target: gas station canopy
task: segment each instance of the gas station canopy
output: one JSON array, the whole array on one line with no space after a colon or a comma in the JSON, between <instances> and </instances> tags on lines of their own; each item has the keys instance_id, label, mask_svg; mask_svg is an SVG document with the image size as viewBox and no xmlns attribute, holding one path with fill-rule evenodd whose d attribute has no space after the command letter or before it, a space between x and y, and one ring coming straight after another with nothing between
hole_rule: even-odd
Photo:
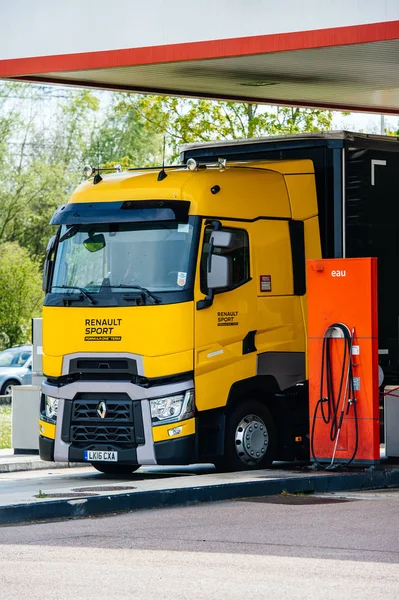
<instances>
[{"instance_id":1,"label":"gas station canopy","mask_svg":"<svg viewBox=\"0 0 399 600\"><path fill-rule=\"evenodd\" d=\"M114 4L104 0L70 0L61 3L50 0L13 0L2 8L0 27L0 78L150 93L249 101L271 104L284 104L399 114L399 0L280 0L203 0L199 3L176 0L146 2L122 0Z\"/></svg>"}]
</instances>

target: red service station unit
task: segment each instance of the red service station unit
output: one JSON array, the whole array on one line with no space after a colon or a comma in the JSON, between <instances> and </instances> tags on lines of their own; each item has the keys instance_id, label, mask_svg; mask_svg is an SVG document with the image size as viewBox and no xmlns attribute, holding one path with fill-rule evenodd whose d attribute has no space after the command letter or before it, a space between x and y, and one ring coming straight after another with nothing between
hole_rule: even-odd
<instances>
[{"instance_id":1,"label":"red service station unit","mask_svg":"<svg viewBox=\"0 0 399 600\"><path fill-rule=\"evenodd\" d=\"M310 260L307 265L309 406L311 441L311 458L317 465L326 468L351 464L373 464L380 461L378 355L377 258L339 259Z\"/></svg>"}]
</instances>

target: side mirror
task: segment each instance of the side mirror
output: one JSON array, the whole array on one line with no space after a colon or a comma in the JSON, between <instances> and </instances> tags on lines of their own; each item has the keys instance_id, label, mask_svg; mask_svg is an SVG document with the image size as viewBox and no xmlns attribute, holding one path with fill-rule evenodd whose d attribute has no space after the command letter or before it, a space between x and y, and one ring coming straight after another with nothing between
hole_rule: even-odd
<instances>
[{"instance_id":1,"label":"side mirror","mask_svg":"<svg viewBox=\"0 0 399 600\"><path fill-rule=\"evenodd\" d=\"M232 276L231 261L229 257L213 254L211 260L210 270L207 274L207 285L209 289L216 290L227 287L231 286Z\"/></svg>"},{"instance_id":2,"label":"side mirror","mask_svg":"<svg viewBox=\"0 0 399 600\"><path fill-rule=\"evenodd\" d=\"M84 247L90 252L96 252L103 249L104 248L106 244L104 235L101 233L99 234L95 234L89 237L85 240L83 242Z\"/></svg>"},{"instance_id":3,"label":"side mirror","mask_svg":"<svg viewBox=\"0 0 399 600\"><path fill-rule=\"evenodd\" d=\"M215 290L229 286L232 278L231 267L231 261L228 257L215 253L215 248L227 248L231 246L232 238L232 233L226 231L214 230L210 237L210 246L207 269L207 285L209 290Z\"/></svg>"},{"instance_id":4,"label":"side mirror","mask_svg":"<svg viewBox=\"0 0 399 600\"><path fill-rule=\"evenodd\" d=\"M56 236L53 236L49 241L46 250L45 260L44 264L42 284L42 288L45 293L49 292L48 291L49 283L50 282L53 263L52 256L55 246Z\"/></svg>"},{"instance_id":5,"label":"side mirror","mask_svg":"<svg viewBox=\"0 0 399 600\"><path fill-rule=\"evenodd\" d=\"M209 251L207 263L207 280L208 294L204 299L197 302L197 311L206 308L212 305L214 298L215 291L230 287L232 283L232 262L230 257L215 253L215 248L230 248L233 237L232 233L225 231L216 230L211 233L209 244Z\"/></svg>"},{"instance_id":6,"label":"side mirror","mask_svg":"<svg viewBox=\"0 0 399 600\"><path fill-rule=\"evenodd\" d=\"M211 233L210 240L210 244L211 248L215 247L224 248L230 247L232 240L232 233L225 231L216 230Z\"/></svg>"}]
</instances>

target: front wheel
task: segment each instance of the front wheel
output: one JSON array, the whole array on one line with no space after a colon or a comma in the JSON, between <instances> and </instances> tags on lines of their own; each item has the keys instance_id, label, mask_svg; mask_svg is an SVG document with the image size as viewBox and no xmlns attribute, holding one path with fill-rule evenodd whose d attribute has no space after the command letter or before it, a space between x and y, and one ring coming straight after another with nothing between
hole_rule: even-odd
<instances>
[{"instance_id":1,"label":"front wheel","mask_svg":"<svg viewBox=\"0 0 399 600\"><path fill-rule=\"evenodd\" d=\"M105 474L116 475L129 475L139 469L141 465L128 465L115 463L97 462L92 462L91 465L97 470Z\"/></svg>"},{"instance_id":2,"label":"front wheel","mask_svg":"<svg viewBox=\"0 0 399 600\"><path fill-rule=\"evenodd\" d=\"M267 408L261 403L255 400L247 401L235 406L227 415L225 434L225 453L220 465L223 469L233 471L269 468L273 462L276 445L276 431L273 419Z\"/></svg>"},{"instance_id":3,"label":"front wheel","mask_svg":"<svg viewBox=\"0 0 399 600\"><path fill-rule=\"evenodd\" d=\"M20 382L16 380L11 379L6 381L1 388L0 393L0 395L11 396L12 394L12 387L20 385Z\"/></svg>"}]
</instances>

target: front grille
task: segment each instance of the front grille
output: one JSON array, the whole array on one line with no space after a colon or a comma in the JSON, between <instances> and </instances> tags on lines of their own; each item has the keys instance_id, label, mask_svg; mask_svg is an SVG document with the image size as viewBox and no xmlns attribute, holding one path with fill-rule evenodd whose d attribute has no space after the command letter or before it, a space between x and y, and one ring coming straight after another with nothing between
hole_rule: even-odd
<instances>
[{"instance_id":1,"label":"front grille","mask_svg":"<svg viewBox=\"0 0 399 600\"><path fill-rule=\"evenodd\" d=\"M131 400L106 400L106 415L104 419L101 418L97 411L98 406L102 399L97 399L95 400L75 400L72 413L72 421L81 423L86 422L98 422L102 423L119 421L132 423L133 419L133 409Z\"/></svg>"},{"instance_id":2,"label":"front grille","mask_svg":"<svg viewBox=\"0 0 399 600\"><path fill-rule=\"evenodd\" d=\"M71 441L74 443L84 443L82 444L94 443L101 444L108 443L121 445L126 444L130 445L134 443L135 439L133 426L115 426L101 425L95 426L73 425L71 428Z\"/></svg>"},{"instance_id":3,"label":"front grille","mask_svg":"<svg viewBox=\"0 0 399 600\"><path fill-rule=\"evenodd\" d=\"M98 445L132 446L144 443L144 432L141 407L141 402L131 400L127 394L117 394L113 393L105 394L82 393L70 403L66 401L64 412L64 420L62 430L62 440L79 446Z\"/></svg>"}]
</instances>

